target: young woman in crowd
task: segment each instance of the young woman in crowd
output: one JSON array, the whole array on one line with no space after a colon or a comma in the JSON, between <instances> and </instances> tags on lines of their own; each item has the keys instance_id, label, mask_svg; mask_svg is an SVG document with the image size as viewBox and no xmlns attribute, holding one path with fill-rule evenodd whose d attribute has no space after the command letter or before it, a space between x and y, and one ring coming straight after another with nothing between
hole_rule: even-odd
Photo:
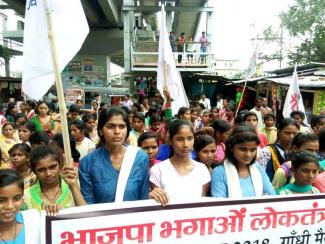
<instances>
[{"instance_id":1,"label":"young woman in crowd","mask_svg":"<svg viewBox=\"0 0 325 244\"><path fill-rule=\"evenodd\" d=\"M269 143L265 134L259 131L258 130L258 119L259 119L256 113L251 111L246 113L245 113L243 118L244 122L249 123L256 131L257 135L258 135L260 140L260 144L259 146L260 148L264 148L265 146L269 144Z\"/></svg>"},{"instance_id":2,"label":"young woman in crowd","mask_svg":"<svg viewBox=\"0 0 325 244\"><path fill-rule=\"evenodd\" d=\"M15 102L10 102L12 103L8 103L7 108L5 115L6 118L8 122L12 123L12 124L16 125L15 122L16 124L15 120L15 116L17 112L17 106Z\"/></svg>"},{"instance_id":3,"label":"young woman in crowd","mask_svg":"<svg viewBox=\"0 0 325 244\"><path fill-rule=\"evenodd\" d=\"M16 170L8 169L1 169L0 172L0 243L3 244L23 243L29 244L40 243L40 217L38 212L34 210L20 212L23 205L24 182ZM25 238L25 233L29 233L29 239Z\"/></svg>"},{"instance_id":4,"label":"young woman in crowd","mask_svg":"<svg viewBox=\"0 0 325 244\"><path fill-rule=\"evenodd\" d=\"M24 181L24 185L26 189L31 186L35 184L36 180L36 176L32 171L30 168L29 161L29 157L31 150L30 146L24 143L19 143L15 145L9 150L9 154L11 159L12 168L14 168L20 175Z\"/></svg>"},{"instance_id":5,"label":"young woman in crowd","mask_svg":"<svg viewBox=\"0 0 325 244\"><path fill-rule=\"evenodd\" d=\"M227 140L226 143L226 159L223 164L213 169L211 179L211 195L214 197L230 198L253 197L251 196L261 197L265 194L274 195L275 192L269 179L264 170L260 165L256 163L256 158L257 148L260 142L255 130L249 126L237 126Z\"/></svg>"},{"instance_id":6,"label":"young woman in crowd","mask_svg":"<svg viewBox=\"0 0 325 244\"><path fill-rule=\"evenodd\" d=\"M51 116L49 113L49 108L48 104L44 102L40 102L37 107L36 112L36 113L31 120L35 125L36 126L36 130L37 132L44 131L48 133L50 135L55 134L58 132L58 128L57 123Z\"/></svg>"},{"instance_id":7,"label":"young woman in crowd","mask_svg":"<svg viewBox=\"0 0 325 244\"><path fill-rule=\"evenodd\" d=\"M27 117L28 119L32 119L35 114L35 102L31 100L27 100L26 103L26 109Z\"/></svg>"},{"instance_id":8,"label":"young woman in crowd","mask_svg":"<svg viewBox=\"0 0 325 244\"><path fill-rule=\"evenodd\" d=\"M216 147L215 161L218 163L224 162L223 161L225 157L225 151L226 147L225 146L225 142L231 133L231 125L227 122L226 121L221 119L218 119L214 121L213 126L214 132L214 136Z\"/></svg>"},{"instance_id":9,"label":"young woman in crowd","mask_svg":"<svg viewBox=\"0 0 325 244\"><path fill-rule=\"evenodd\" d=\"M157 163L160 162L160 161L156 159L156 156L158 152L158 136L156 133L152 132L145 132L139 136L138 141L138 147L142 148L147 154L149 158L149 168L150 168Z\"/></svg>"},{"instance_id":10,"label":"young woman in crowd","mask_svg":"<svg viewBox=\"0 0 325 244\"><path fill-rule=\"evenodd\" d=\"M20 141L15 137L16 135L15 130L15 126L13 123L9 122L8 122L4 124L2 130L2 135L0 135L0 143L1 157L1 161L0 168L10 168L10 156L8 152L10 148L14 145Z\"/></svg>"},{"instance_id":11,"label":"young woman in crowd","mask_svg":"<svg viewBox=\"0 0 325 244\"><path fill-rule=\"evenodd\" d=\"M212 122L219 118L218 109L219 108L213 107L215 108L211 108Z\"/></svg>"},{"instance_id":12,"label":"young woman in crowd","mask_svg":"<svg viewBox=\"0 0 325 244\"><path fill-rule=\"evenodd\" d=\"M226 109L228 108L229 102L228 104L229 100L230 99L223 99L223 103L221 109L220 107L218 114L219 112L218 116L220 119L227 120L226 113Z\"/></svg>"},{"instance_id":13,"label":"young woman in crowd","mask_svg":"<svg viewBox=\"0 0 325 244\"><path fill-rule=\"evenodd\" d=\"M129 135L130 127L127 115L123 109L114 107L102 111L99 117L98 124L98 131L100 138L100 143L97 149L83 158L80 162L79 169L79 175L81 190L84 197L88 204L115 202L137 200L147 199L149 190L149 174L148 170L149 164L148 156L143 151L131 146L125 145L125 141Z\"/></svg>"},{"instance_id":14,"label":"young woman in crowd","mask_svg":"<svg viewBox=\"0 0 325 244\"><path fill-rule=\"evenodd\" d=\"M191 109L191 121L194 131L195 131L201 128L201 121L199 119L198 111L195 109Z\"/></svg>"},{"instance_id":15,"label":"young woman in crowd","mask_svg":"<svg viewBox=\"0 0 325 244\"><path fill-rule=\"evenodd\" d=\"M27 117L27 112L28 104L25 102L21 102L19 105L20 114L21 113L25 115L26 115L26 119Z\"/></svg>"},{"instance_id":16,"label":"young woman in crowd","mask_svg":"<svg viewBox=\"0 0 325 244\"><path fill-rule=\"evenodd\" d=\"M213 168L217 165L215 159L216 150L216 146L214 138L208 135L201 135L197 137L196 138L194 144L194 149L197 155L197 157L198 161L204 164L208 169L211 174Z\"/></svg>"},{"instance_id":17,"label":"young woman in crowd","mask_svg":"<svg viewBox=\"0 0 325 244\"><path fill-rule=\"evenodd\" d=\"M90 138L96 145L99 141L99 138L97 130L97 127L96 116L89 114L87 114L83 116L83 122L85 123L85 127L86 131L89 136L89 140Z\"/></svg>"},{"instance_id":18,"label":"young woman in crowd","mask_svg":"<svg viewBox=\"0 0 325 244\"><path fill-rule=\"evenodd\" d=\"M168 129L169 135L169 143L172 149L172 154L170 158L153 166L150 171L150 178L151 188L150 197L161 203L162 205L166 205L170 200L183 199L196 199L206 195L206 190L210 181L210 175L208 170L205 165L195 161L190 157L194 142L194 132L192 126L189 121L176 119L176 120L170 122Z\"/></svg>"},{"instance_id":19,"label":"young woman in crowd","mask_svg":"<svg viewBox=\"0 0 325 244\"><path fill-rule=\"evenodd\" d=\"M317 135L310 133L303 133L299 132L301 133L296 134L292 142L292 153L296 153L300 151L308 151L314 154L315 155L318 153L319 149L319 143ZM275 173L272 183L273 186L275 190L277 190L284 186L284 185L288 183L292 183L294 180L294 178L292 174L292 166L291 161L289 161L284 163L279 167Z\"/></svg>"},{"instance_id":20,"label":"young woman in crowd","mask_svg":"<svg viewBox=\"0 0 325 244\"><path fill-rule=\"evenodd\" d=\"M210 123L210 111L208 110L203 110L201 117L201 121L202 125L201 128L205 127L209 127L211 126Z\"/></svg>"},{"instance_id":21,"label":"young woman in crowd","mask_svg":"<svg viewBox=\"0 0 325 244\"><path fill-rule=\"evenodd\" d=\"M272 114L266 114L263 119L264 121L265 127L261 128L260 131L261 132L265 134L269 144L273 144L276 143L277 139L277 128L273 125L275 125L275 116Z\"/></svg>"},{"instance_id":22,"label":"young woman in crowd","mask_svg":"<svg viewBox=\"0 0 325 244\"><path fill-rule=\"evenodd\" d=\"M183 120L190 121L191 121L191 110L187 107L181 107L180 109L179 107L178 114L178 118Z\"/></svg>"},{"instance_id":23,"label":"young woman in crowd","mask_svg":"<svg viewBox=\"0 0 325 244\"><path fill-rule=\"evenodd\" d=\"M233 127L234 127L234 122L236 110L236 107L234 106L228 106L226 109L225 113L226 113L227 122Z\"/></svg>"},{"instance_id":24,"label":"young woman in crowd","mask_svg":"<svg viewBox=\"0 0 325 244\"><path fill-rule=\"evenodd\" d=\"M311 131L309 127L310 126L307 126L304 122L305 118L305 114L301 111L293 111L292 113L291 111L290 117L294 119L297 123L299 127L299 132L309 132Z\"/></svg>"},{"instance_id":25,"label":"young woman in crowd","mask_svg":"<svg viewBox=\"0 0 325 244\"><path fill-rule=\"evenodd\" d=\"M32 134L36 131L36 127L35 124L30 121L26 121L18 126L18 134L19 140L20 140L24 143L28 144L30 147L30 143L29 141Z\"/></svg>"},{"instance_id":26,"label":"young woman in crowd","mask_svg":"<svg viewBox=\"0 0 325 244\"><path fill-rule=\"evenodd\" d=\"M303 151L297 153L293 155L291 160L292 164L292 172L295 179L293 183L286 184L286 185L278 190L278 195L304 194L315 194L320 192L316 187L312 186L318 174L319 174L320 168L319 164L315 156L309 152Z\"/></svg>"},{"instance_id":27,"label":"young woman in crowd","mask_svg":"<svg viewBox=\"0 0 325 244\"><path fill-rule=\"evenodd\" d=\"M278 124L278 132L277 141L275 144L271 144L261 150L258 160L259 164L265 169L271 181L273 181L273 178L276 171L284 162L288 161L288 155L291 150L292 142L294 137L299 131L299 127L297 123L294 119L290 118L285 118Z\"/></svg>"},{"instance_id":28,"label":"young woman in crowd","mask_svg":"<svg viewBox=\"0 0 325 244\"><path fill-rule=\"evenodd\" d=\"M95 150L96 146L94 142L87 137L85 136L86 130L85 132L85 127L84 122L83 122L79 120L76 120L71 123L71 134L74 138L76 142L76 149L79 151L80 155L80 159L82 158L94 150Z\"/></svg>"},{"instance_id":29,"label":"young woman in crowd","mask_svg":"<svg viewBox=\"0 0 325 244\"><path fill-rule=\"evenodd\" d=\"M58 155L58 152L49 146L39 146L32 150L30 157L30 162L31 168L37 177L36 183L25 191L24 196L25 207L28 209L34 208L40 210L50 205L56 208L56 212L61 208L67 208L75 206L80 206L86 204L81 194L78 182L78 176L73 166L64 166Z\"/></svg>"},{"instance_id":30,"label":"young woman in crowd","mask_svg":"<svg viewBox=\"0 0 325 244\"><path fill-rule=\"evenodd\" d=\"M129 140L129 145L133 146L137 146L137 141L140 135L145 132L144 128L145 122L145 116L140 112L136 112L134 115L132 123L133 127L133 128L130 132L128 140Z\"/></svg>"}]
</instances>

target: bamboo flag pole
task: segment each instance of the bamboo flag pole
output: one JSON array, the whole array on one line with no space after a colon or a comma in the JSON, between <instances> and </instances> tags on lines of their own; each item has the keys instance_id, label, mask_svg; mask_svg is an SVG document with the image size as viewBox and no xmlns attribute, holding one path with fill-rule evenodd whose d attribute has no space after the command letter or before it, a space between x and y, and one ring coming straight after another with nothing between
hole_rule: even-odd
<instances>
[{"instance_id":1,"label":"bamboo flag pole","mask_svg":"<svg viewBox=\"0 0 325 244\"><path fill-rule=\"evenodd\" d=\"M67 112L64 95L61 76L57 60L57 55L56 44L54 38L54 34L52 26L52 9L49 9L48 6L47 0L44 1L44 2L46 17L47 17L48 33L49 43L52 61L53 67L54 68L55 80L57 92L59 104L60 114L62 126L62 130L63 140L64 145L65 159L66 159L65 164L68 165L72 164L73 162L71 154L70 142L68 128L67 119L67 115L66 117Z\"/></svg>"},{"instance_id":2,"label":"bamboo flag pole","mask_svg":"<svg viewBox=\"0 0 325 244\"><path fill-rule=\"evenodd\" d=\"M168 92L168 84L167 86L168 82L167 84L168 72L168 66L166 61L164 61L164 85L163 83L164 86L164 90L165 88Z\"/></svg>"},{"instance_id":3,"label":"bamboo flag pole","mask_svg":"<svg viewBox=\"0 0 325 244\"><path fill-rule=\"evenodd\" d=\"M236 111L235 118L238 114L239 110L244 94L244 93L246 89L247 81L248 81L247 78L244 84L244 87L242 92L240 100Z\"/></svg>"}]
</instances>

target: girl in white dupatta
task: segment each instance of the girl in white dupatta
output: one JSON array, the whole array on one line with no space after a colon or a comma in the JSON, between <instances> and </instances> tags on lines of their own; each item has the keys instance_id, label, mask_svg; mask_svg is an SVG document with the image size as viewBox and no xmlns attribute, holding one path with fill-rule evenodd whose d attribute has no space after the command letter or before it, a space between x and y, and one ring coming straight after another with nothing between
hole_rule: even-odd
<instances>
[{"instance_id":1,"label":"girl in white dupatta","mask_svg":"<svg viewBox=\"0 0 325 244\"><path fill-rule=\"evenodd\" d=\"M269 179L262 167L255 162L257 149L260 142L258 136L253 128L247 125L237 127L232 133L226 142L226 159L223 164L217 167L212 171L211 182L211 195L214 197L235 198L250 197L256 196L257 197L261 197L266 194L269 195L275 195L275 192Z\"/></svg>"}]
</instances>

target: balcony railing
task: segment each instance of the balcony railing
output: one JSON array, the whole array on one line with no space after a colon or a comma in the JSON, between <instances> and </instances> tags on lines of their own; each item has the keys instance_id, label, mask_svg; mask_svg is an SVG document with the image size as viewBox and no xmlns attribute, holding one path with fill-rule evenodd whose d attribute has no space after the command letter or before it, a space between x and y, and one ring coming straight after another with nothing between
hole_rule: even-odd
<instances>
[{"instance_id":1,"label":"balcony railing","mask_svg":"<svg viewBox=\"0 0 325 244\"><path fill-rule=\"evenodd\" d=\"M209 42L204 50L201 47L201 42L187 42L181 47L179 47L176 42L172 44L173 54L175 60L176 66L180 71L206 71L210 68L211 54L211 46ZM144 41L139 42L133 42L131 46L131 64L132 70L137 71L156 71L158 62L158 42Z\"/></svg>"}]
</instances>

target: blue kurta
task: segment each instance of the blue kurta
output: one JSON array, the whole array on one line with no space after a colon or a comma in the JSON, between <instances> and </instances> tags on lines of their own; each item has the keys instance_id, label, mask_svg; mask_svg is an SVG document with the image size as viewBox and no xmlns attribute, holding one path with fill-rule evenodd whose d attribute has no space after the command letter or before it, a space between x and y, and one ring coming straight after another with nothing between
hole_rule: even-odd
<instances>
[{"instance_id":1,"label":"blue kurta","mask_svg":"<svg viewBox=\"0 0 325 244\"><path fill-rule=\"evenodd\" d=\"M86 156L80 161L79 168L79 177L81 189L81 192L88 204L115 202L115 197L119 173L112 165L108 152L104 147L100 147ZM149 188L149 161L148 157L144 151L138 150L137 154L128 179L127 181L123 199L125 201L142 200L148 198Z\"/></svg>"},{"instance_id":2,"label":"blue kurta","mask_svg":"<svg viewBox=\"0 0 325 244\"><path fill-rule=\"evenodd\" d=\"M228 188L228 179L227 179L224 165L220 165L213 169L211 177L211 193L212 197L218 197L227 198L229 197ZM240 177L239 178L241 188L243 197L252 197L256 196L253 183L250 174L248 177L244 179ZM270 181L267 175L262 167L258 164L256 164L256 165L258 169L261 174L263 183L263 191L264 195L266 193L270 195L274 195L276 194Z\"/></svg>"},{"instance_id":3,"label":"blue kurta","mask_svg":"<svg viewBox=\"0 0 325 244\"><path fill-rule=\"evenodd\" d=\"M25 243L25 230L23 218L22 214L19 211L16 216L16 222L22 224L22 225L21 229L19 233L17 233L16 238L15 240L5 241L0 240L0 244L11 244L15 243L17 244L21 244Z\"/></svg>"}]
</instances>

